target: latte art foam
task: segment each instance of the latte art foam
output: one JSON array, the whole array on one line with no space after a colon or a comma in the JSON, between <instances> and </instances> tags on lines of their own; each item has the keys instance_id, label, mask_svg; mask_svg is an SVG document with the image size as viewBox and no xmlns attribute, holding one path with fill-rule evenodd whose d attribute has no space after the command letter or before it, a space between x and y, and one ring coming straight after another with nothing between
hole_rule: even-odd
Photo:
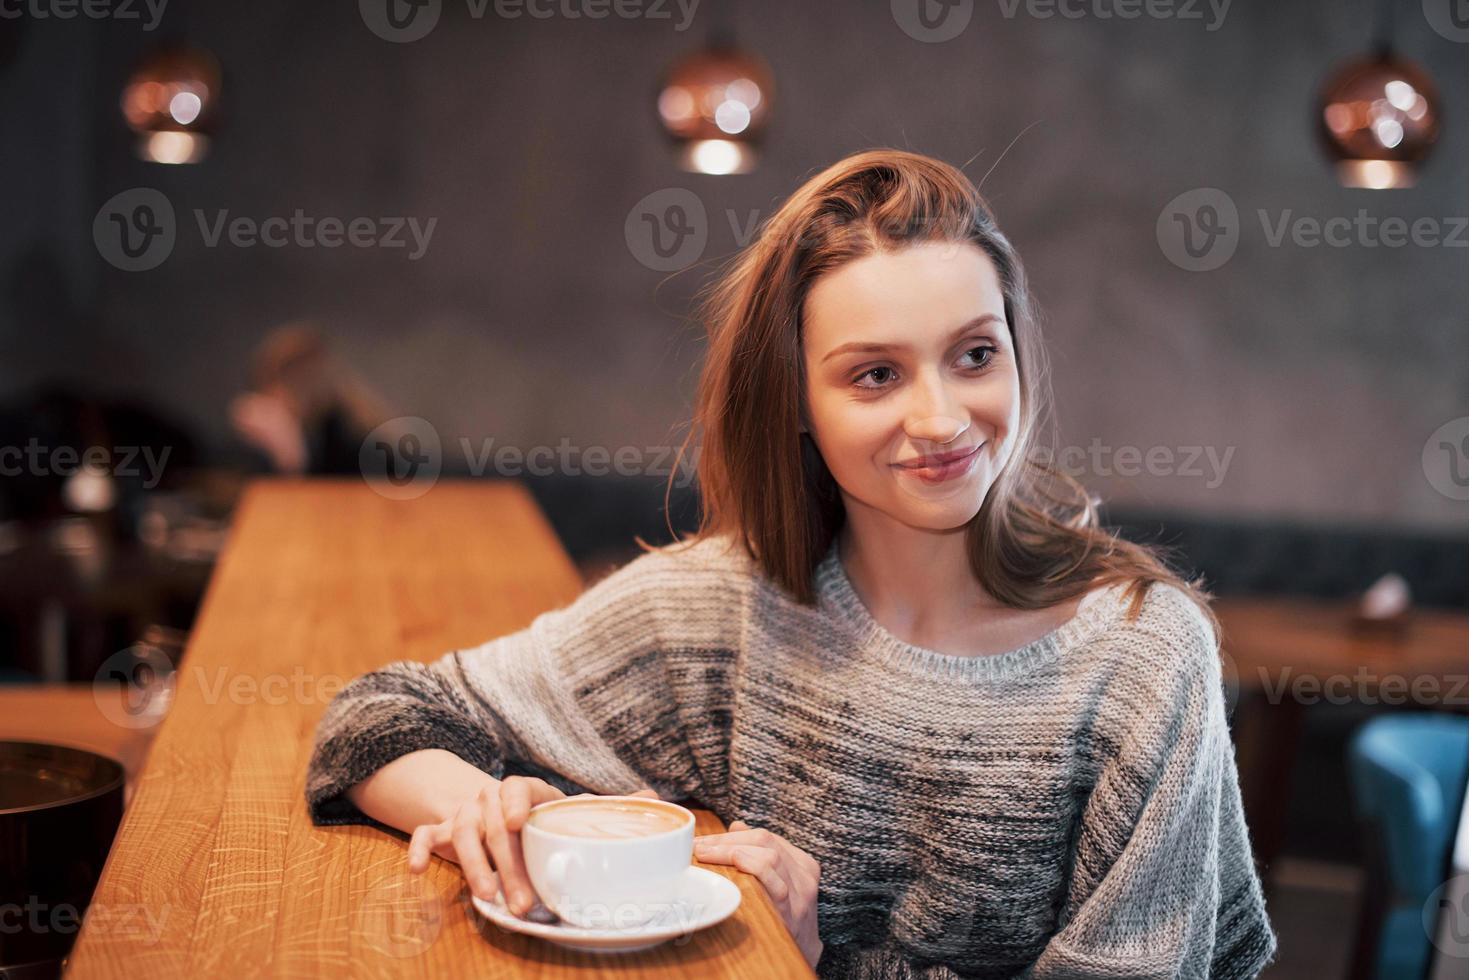
<instances>
[{"instance_id":1,"label":"latte art foam","mask_svg":"<svg viewBox=\"0 0 1469 980\"><path fill-rule=\"evenodd\" d=\"M587 803L551 807L531 815L530 822L536 827L549 833L601 839L626 839L650 836L674 830L684 825L686 819L678 813L655 807L624 803Z\"/></svg>"}]
</instances>

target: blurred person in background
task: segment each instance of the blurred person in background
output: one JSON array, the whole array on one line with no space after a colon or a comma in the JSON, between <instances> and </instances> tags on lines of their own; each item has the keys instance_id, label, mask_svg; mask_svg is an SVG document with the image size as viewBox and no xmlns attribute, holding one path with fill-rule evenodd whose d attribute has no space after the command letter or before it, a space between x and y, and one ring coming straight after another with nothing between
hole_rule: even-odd
<instances>
[{"instance_id":1,"label":"blurred person in background","mask_svg":"<svg viewBox=\"0 0 1469 980\"><path fill-rule=\"evenodd\" d=\"M237 434L264 457L273 471L285 474L339 475L359 472L358 453L365 436L392 415L386 404L361 377L333 355L314 327L305 323L288 323L270 331L253 354L249 388L232 400L229 417Z\"/></svg>"}]
</instances>

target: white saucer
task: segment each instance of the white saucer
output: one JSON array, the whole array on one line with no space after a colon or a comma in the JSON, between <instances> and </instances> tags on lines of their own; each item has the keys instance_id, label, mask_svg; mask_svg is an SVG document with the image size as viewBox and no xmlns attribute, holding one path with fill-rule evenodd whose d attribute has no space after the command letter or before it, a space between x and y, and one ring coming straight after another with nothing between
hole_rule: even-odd
<instances>
[{"instance_id":1,"label":"white saucer","mask_svg":"<svg viewBox=\"0 0 1469 980\"><path fill-rule=\"evenodd\" d=\"M654 947L668 940L717 924L730 916L741 903L739 888L730 880L713 871L690 865L679 884L677 898L647 923L630 929L603 928L597 929L582 928L563 923L539 903L527 914L535 919L522 919L509 912L499 892L490 902L471 895L472 905L486 918L505 929L542 938L569 949L588 952L636 952Z\"/></svg>"}]
</instances>

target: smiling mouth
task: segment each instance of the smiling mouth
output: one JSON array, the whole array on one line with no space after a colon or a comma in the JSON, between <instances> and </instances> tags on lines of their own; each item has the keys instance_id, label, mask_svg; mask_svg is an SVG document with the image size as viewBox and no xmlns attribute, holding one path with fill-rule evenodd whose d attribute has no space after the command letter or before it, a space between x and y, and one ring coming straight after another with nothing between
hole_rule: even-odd
<instances>
[{"instance_id":1,"label":"smiling mouth","mask_svg":"<svg viewBox=\"0 0 1469 980\"><path fill-rule=\"evenodd\" d=\"M983 444L979 444L967 450L930 456L911 462L899 462L892 464L899 468L910 470L931 470L935 471L948 469L971 458Z\"/></svg>"}]
</instances>

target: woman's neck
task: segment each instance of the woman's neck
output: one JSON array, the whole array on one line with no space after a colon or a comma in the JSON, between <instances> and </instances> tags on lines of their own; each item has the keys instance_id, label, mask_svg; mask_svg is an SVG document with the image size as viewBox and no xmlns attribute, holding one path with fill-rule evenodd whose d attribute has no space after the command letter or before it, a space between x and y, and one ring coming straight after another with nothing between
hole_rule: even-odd
<instances>
[{"instance_id":1,"label":"woman's neck","mask_svg":"<svg viewBox=\"0 0 1469 980\"><path fill-rule=\"evenodd\" d=\"M967 533L964 527L943 531L933 531L900 525L887 519L864 520L848 511L848 519L839 533L838 553L850 581L872 616L896 632L914 635L944 635L973 624L976 614L1005 608L990 596L972 573L967 550Z\"/></svg>"},{"instance_id":2,"label":"woman's neck","mask_svg":"<svg viewBox=\"0 0 1469 980\"><path fill-rule=\"evenodd\" d=\"M1044 609L1018 610L999 603L983 589L970 568L964 529L938 533L890 525L877 527L853 521L849 510L847 523L838 534L838 556L849 582L871 617L900 640L919 647L959 656L982 656L1011 650L1027 645L1076 616L1084 597L1080 596Z\"/></svg>"}]
</instances>

